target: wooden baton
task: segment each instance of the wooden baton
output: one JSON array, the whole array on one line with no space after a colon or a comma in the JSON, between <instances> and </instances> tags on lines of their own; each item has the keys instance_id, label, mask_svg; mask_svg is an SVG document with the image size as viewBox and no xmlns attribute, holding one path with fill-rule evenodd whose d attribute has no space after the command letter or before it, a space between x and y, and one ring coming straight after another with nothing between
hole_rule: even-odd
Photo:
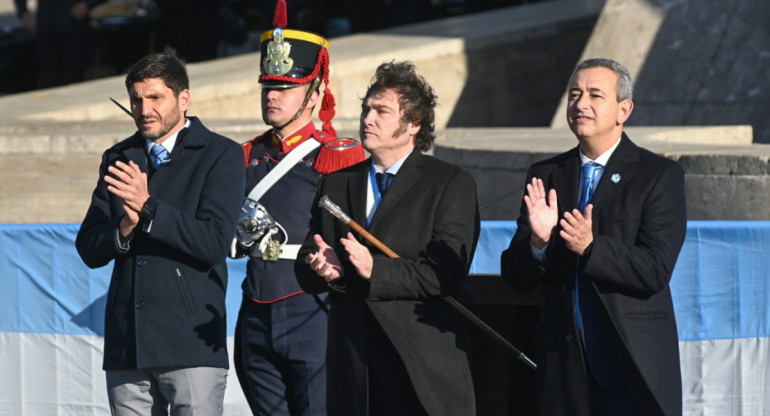
<instances>
[{"instance_id":1,"label":"wooden baton","mask_svg":"<svg viewBox=\"0 0 770 416\"><path fill-rule=\"evenodd\" d=\"M514 354L516 358L522 361L531 368L536 370L537 366L533 361L517 348L450 295L441 298L455 309L468 320L499 343L503 345L506 349ZM325 195L319 199L318 206L325 209L352 229L390 258L399 258L399 256L392 250L353 220L345 213Z\"/></svg>"}]
</instances>

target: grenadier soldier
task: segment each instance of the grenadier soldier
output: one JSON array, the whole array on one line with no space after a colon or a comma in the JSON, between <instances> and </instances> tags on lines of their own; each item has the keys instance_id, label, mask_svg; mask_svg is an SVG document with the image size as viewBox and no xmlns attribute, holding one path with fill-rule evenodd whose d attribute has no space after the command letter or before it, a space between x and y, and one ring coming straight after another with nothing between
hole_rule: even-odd
<instances>
[{"instance_id":1,"label":"grenadier soldier","mask_svg":"<svg viewBox=\"0 0 770 416\"><path fill-rule=\"evenodd\" d=\"M286 29L285 1L280 0L276 8L273 30L264 33L261 38L261 100L263 121L273 128L243 145L246 168L246 199L231 253L233 257L248 255L247 275L242 285L243 298L236 329L234 360L239 381L253 413L257 415L324 415L326 405L326 383L325 360L327 332L327 294L305 294L294 276L293 263L299 246L307 233L312 202L320 176L366 159L362 146L354 139L338 139L331 123L334 112L334 99L328 86L329 68L328 40L308 32ZM323 122L322 130L316 130L311 114L319 99L321 82L325 86L318 118Z\"/></svg>"}]
</instances>

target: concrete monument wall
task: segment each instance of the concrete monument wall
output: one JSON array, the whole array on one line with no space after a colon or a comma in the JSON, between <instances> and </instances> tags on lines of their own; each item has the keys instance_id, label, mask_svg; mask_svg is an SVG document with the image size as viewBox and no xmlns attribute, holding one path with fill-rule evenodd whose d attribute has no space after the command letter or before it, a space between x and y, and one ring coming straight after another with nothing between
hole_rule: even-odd
<instances>
[{"instance_id":1,"label":"concrete monument wall","mask_svg":"<svg viewBox=\"0 0 770 416\"><path fill-rule=\"evenodd\" d=\"M763 0L608 0L580 58L604 56L617 59L628 67L635 81L634 100L636 107L628 125L640 126L752 125L754 132L754 142L770 144L770 100L766 99L770 91L770 34L768 23L770 19L770 2ZM556 111L552 127L564 127L564 111Z\"/></svg>"},{"instance_id":2,"label":"concrete monument wall","mask_svg":"<svg viewBox=\"0 0 770 416\"><path fill-rule=\"evenodd\" d=\"M393 59L411 59L439 94L437 155L469 169L477 179L481 204L521 185L529 163L574 147L576 139L561 125L565 113L559 102L572 68L583 56L612 56L626 63L639 83L629 133L635 141L681 162L687 172L687 196L690 219L770 219L767 185L769 151L767 145L753 143L765 137L766 101L761 93L766 91L767 29L762 25L767 6L758 0L721 1L596 0L553 0L387 30L332 39L332 87L337 101L336 126L341 135L356 135L361 98L377 64ZM113 77L64 87L0 97L0 223L80 222L94 188L101 151L134 132L132 121L108 99L112 97L128 105L122 77ZM193 101L189 114L200 116L209 127L242 143L268 128L260 121L258 73L259 54L253 53L189 66ZM515 219L521 197L519 193L482 210L484 219ZM736 127L708 127L712 124L740 125Z\"/></svg>"}]
</instances>

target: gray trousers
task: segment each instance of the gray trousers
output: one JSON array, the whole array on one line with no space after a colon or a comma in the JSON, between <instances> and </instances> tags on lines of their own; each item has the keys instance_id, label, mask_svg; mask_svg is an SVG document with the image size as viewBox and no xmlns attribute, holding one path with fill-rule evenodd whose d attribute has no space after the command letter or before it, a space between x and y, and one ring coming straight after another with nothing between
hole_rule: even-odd
<instances>
[{"instance_id":1,"label":"gray trousers","mask_svg":"<svg viewBox=\"0 0 770 416\"><path fill-rule=\"evenodd\" d=\"M157 368L142 370L106 370L107 388L111 414L117 416L222 416L223 406L228 370L223 368L203 367L193 367L189 368Z\"/></svg>"}]
</instances>

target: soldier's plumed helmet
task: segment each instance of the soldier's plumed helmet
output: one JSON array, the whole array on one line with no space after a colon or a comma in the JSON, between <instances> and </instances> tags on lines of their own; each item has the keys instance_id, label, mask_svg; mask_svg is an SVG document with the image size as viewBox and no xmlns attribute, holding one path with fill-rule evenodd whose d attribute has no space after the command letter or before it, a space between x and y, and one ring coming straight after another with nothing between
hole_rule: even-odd
<instances>
[{"instance_id":1,"label":"soldier's plumed helmet","mask_svg":"<svg viewBox=\"0 0 770 416\"><path fill-rule=\"evenodd\" d=\"M288 88L309 83L317 79L327 78L329 61L328 48L329 43L327 39L309 32L288 29L276 28L261 34L261 60L259 81L264 87L275 88Z\"/></svg>"}]
</instances>

